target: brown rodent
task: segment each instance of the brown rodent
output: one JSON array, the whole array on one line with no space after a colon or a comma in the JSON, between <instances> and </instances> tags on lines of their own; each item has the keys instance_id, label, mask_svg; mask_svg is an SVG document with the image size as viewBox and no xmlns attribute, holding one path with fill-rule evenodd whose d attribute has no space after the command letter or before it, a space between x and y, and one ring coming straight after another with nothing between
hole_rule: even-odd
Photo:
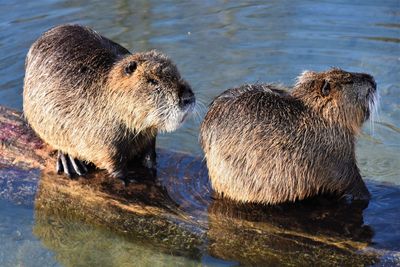
<instances>
[{"instance_id":1,"label":"brown rodent","mask_svg":"<svg viewBox=\"0 0 400 267\"><path fill-rule=\"evenodd\" d=\"M295 201L322 194L331 194L348 199L368 200L371 196L360 175L355 156L355 137L360 131L363 122L369 118L370 110L376 101L376 83L371 75L360 73L353 73L334 68L324 72L305 71L299 78L292 91L287 91L273 85L263 84L247 85L225 91L214 100L201 126L200 141L205 154L212 186L216 192L236 201L270 204Z\"/></svg>"},{"instance_id":2,"label":"brown rodent","mask_svg":"<svg viewBox=\"0 0 400 267\"><path fill-rule=\"evenodd\" d=\"M26 70L24 82L23 103L24 115L35 132L46 142L59 152L57 169L66 173L82 175L87 171L83 162L94 163L97 167L107 169L113 176L125 179L127 170L131 163L142 161L146 167L153 167L155 162L155 139L158 131L174 131L194 108L195 97L188 83L182 79L176 67L168 57L156 51L131 54L128 50L87 27L76 25L61 25L47 31L31 46L26 59Z\"/></svg>"}]
</instances>

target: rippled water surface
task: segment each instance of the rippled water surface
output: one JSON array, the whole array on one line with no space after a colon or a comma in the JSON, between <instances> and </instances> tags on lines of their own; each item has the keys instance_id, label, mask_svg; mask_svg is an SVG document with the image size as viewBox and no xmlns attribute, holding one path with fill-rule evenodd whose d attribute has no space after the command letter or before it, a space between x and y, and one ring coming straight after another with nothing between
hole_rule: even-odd
<instances>
[{"instance_id":1,"label":"rippled water surface","mask_svg":"<svg viewBox=\"0 0 400 267\"><path fill-rule=\"evenodd\" d=\"M22 84L24 73L24 59L30 45L44 31L55 25L66 23L78 23L88 25L134 52L156 48L168 54L176 63L182 74L194 89L198 100L207 106L213 98L227 88L245 83L260 82L276 82L290 85L294 83L296 76L305 70L324 70L334 65L346 70L371 73L376 79L381 97L379 117L375 117L373 125L366 123L357 145L359 167L364 177L396 186L400 185L400 6L399 0L318 1L163 1L95 1L71 0L17 1L1 0L0 5L0 104L18 109L22 108ZM32 233L34 222L32 209L17 206L0 200L0 266L54 266L67 263L49 250ZM399 202L392 201L400 196L387 194L379 195L379 189L373 203L364 213L366 223L376 230L374 240L381 247L399 252L400 248ZM176 133L160 136L157 146L190 152L199 156L201 152L198 143L198 127L205 110L200 110L200 117L190 119ZM141 244L126 243L109 233L101 233L101 238L112 244L119 244L118 249L132 251L132 256L146 264L162 263L172 265L177 262L183 265L197 264L188 259L161 254ZM214 265L229 265L233 264L203 255L203 264ZM77 235L90 230L77 227ZM117 264L122 262L105 261L107 257L103 257L105 264Z\"/></svg>"}]
</instances>

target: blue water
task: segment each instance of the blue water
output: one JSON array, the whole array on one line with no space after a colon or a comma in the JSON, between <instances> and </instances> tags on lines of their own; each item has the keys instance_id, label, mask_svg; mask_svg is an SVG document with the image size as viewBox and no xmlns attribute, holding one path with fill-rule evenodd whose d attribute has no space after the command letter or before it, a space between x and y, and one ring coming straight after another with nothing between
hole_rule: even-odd
<instances>
[{"instance_id":1,"label":"blue water","mask_svg":"<svg viewBox=\"0 0 400 267\"><path fill-rule=\"evenodd\" d=\"M32 208L25 207L20 205L14 205L0 199L0 216L1 220L0 225L0 266L59 266L54 256L54 253L47 249L42 245L41 241L36 238L32 232L32 226L34 223L33 212Z\"/></svg>"},{"instance_id":2,"label":"blue water","mask_svg":"<svg viewBox=\"0 0 400 267\"><path fill-rule=\"evenodd\" d=\"M72 0L17 1L1 0L0 5L0 104L18 109L22 108L22 85L24 73L24 59L30 45L42 32L55 25L66 23L78 23L88 25L134 52L156 48L166 53L175 61L183 76L194 88L198 100L207 106L214 97L227 88L245 83L260 82L276 82L290 85L294 83L296 76L305 70L324 70L334 65L347 70L371 73L376 79L381 97L379 118L375 117L373 126L366 124L357 144L357 155L359 166L364 177L376 181L400 185L400 0L318 1L209 1L98 1ZM0 266L57 266L59 262L53 252L46 249L32 233L34 225L33 209L0 200ZM377 230L374 239L378 246L395 248L399 238L399 203L390 200L397 197L383 195L364 212L366 222ZM191 118L175 133L159 136L158 146L200 155L201 151L198 144L198 130L200 118ZM150 249L137 245L136 250L142 251L142 255L155 255L152 263L157 264L156 258L161 256ZM223 264L220 260L204 257L206 264ZM164 262L172 262L177 259L171 257ZM185 265L196 264L188 260ZM122 241L112 239L117 243Z\"/></svg>"}]
</instances>

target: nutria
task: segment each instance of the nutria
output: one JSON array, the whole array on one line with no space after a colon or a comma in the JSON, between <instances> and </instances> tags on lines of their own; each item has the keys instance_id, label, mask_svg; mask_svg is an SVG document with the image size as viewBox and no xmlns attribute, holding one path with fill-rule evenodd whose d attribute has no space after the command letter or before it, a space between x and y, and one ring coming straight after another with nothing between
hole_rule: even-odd
<instances>
[{"instance_id":1,"label":"nutria","mask_svg":"<svg viewBox=\"0 0 400 267\"><path fill-rule=\"evenodd\" d=\"M26 72L24 81L23 108L27 120L36 133L46 142L59 152L57 170L72 175L82 175L86 172L85 163L91 163L106 170L115 177L125 178L127 170L131 163L141 161L149 168L155 165L155 139L158 131L172 132L182 123L186 116L193 108L195 101L194 95L188 83L182 79L176 67L168 57L156 51L131 54L128 50L87 27L76 25L61 25L47 31L31 46L26 59Z\"/></svg>"},{"instance_id":2,"label":"nutria","mask_svg":"<svg viewBox=\"0 0 400 267\"><path fill-rule=\"evenodd\" d=\"M370 112L376 101L376 84L372 76L367 74L347 72L337 68L322 72L305 71L299 78L292 91L288 91L278 86L267 84L246 85L225 91L214 100L201 126L200 142L205 154L212 186L217 193L237 201L270 204L295 201L322 194L332 195L351 200L367 200L371 197L360 175L355 156L355 137L360 131L363 122L369 118Z\"/></svg>"}]
</instances>

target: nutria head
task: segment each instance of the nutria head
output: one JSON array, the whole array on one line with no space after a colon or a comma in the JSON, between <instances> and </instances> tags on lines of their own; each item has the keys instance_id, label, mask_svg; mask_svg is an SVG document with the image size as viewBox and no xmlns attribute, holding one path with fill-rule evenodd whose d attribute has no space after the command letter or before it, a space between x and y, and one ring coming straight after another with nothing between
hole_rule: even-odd
<instances>
[{"instance_id":1,"label":"nutria head","mask_svg":"<svg viewBox=\"0 0 400 267\"><path fill-rule=\"evenodd\" d=\"M368 74L347 72L337 68L333 68L327 71L323 72L304 71L298 78L298 80L291 94L298 98L332 124L338 124L349 129L355 134L360 130L362 123L368 119L371 113L371 109L375 107L377 101L376 84L373 77Z\"/></svg>"},{"instance_id":2,"label":"nutria head","mask_svg":"<svg viewBox=\"0 0 400 267\"><path fill-rule=\"evenodd\" d=\"M195 97L188 83L182 79L177 68L168 57L156 51L141 53L137 53L126 57L116 63L110 72L107 83L107 92L112 92L107 97L112 99L107 101L110 105L110 109L117 113L116 116L122 118L125 123L133 129L140 131L146 128L153 128L159 131L173 131L178 128L188 114L193 110L195 103Z\"/></svg>"}]
</instances>

